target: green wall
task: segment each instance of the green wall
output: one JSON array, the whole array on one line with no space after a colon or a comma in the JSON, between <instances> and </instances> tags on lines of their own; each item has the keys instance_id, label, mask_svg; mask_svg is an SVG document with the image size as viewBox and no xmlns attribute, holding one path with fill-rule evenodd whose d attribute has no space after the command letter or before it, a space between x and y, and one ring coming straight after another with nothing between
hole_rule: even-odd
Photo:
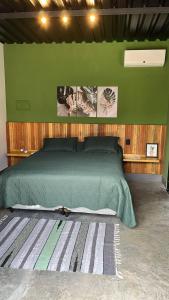
<instances>
[{"instance_id":1,"label":"green wall","mask_svg":"<svg viewBox=\"0 0 169 300\"><path fill-rule=\"evenodd\" d=\"M5 61L6 83L7 105L7 121L64 122L107 123L140 124L166 124L167 120L168 94L168 89L169 59L163 68L124 68L123 63L124 49L167 48L169 51L169 41L163 42L158 41L152 42L146 42L98 43L64 44L22 44L5 45ZM56 85L117 85L119 89L118 117L113 119L93 118L73 118L57 117L56 104Z\"/></svg>"},{"instance_id":2,"label":"green wall","mask_svg":"<svg viewBox=\"0 0 169 300\"><path fill-rule=\"evenodd\" d=\"M167 123L167 128L166 139L165 154L165 161L164 165L163 176L166 182L167 180L168 175L169 159L169 102L168 104L168 108Z\"/></svg>"}]
</instances>

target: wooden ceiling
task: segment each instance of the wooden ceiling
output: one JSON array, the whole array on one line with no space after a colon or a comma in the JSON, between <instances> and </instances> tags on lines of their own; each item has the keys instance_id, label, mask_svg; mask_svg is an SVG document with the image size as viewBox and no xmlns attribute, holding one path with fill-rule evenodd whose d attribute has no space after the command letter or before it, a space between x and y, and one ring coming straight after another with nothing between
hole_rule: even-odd
<instances>
[{"instance_id":1,"label":"wooden ceiling","mask_svg":"<svg viewBox=\"0 0 169 300\"><path fill-rule=\"evenodd\" d=\"M154 40L158 39L165 40L169 38L169 0L111 0L50 0L48 7L43 7L41 0L0 0L0 42L5 43L30 43L34 42L38 43L47 42L47 43L54 42L58 43L65 42L88 42L115 41L113 40L121 41L126 40L130 41L135 40L146 40L144 39ZM96 8L98 15L98 23L92 29L87 23L86 18L87 12L92 8ZM40 11L45 11L50 18L50 23L47 29L42 28L38 23L38 15ZM60 15L63 10L67 10L71 17L71 23L65 28L60 21Z\"/></svg>"}]
</instances>

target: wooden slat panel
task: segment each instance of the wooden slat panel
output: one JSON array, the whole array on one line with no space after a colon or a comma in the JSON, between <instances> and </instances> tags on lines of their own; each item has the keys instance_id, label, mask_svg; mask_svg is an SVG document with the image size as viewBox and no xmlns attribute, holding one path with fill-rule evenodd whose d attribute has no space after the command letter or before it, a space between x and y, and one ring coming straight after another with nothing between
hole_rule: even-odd
<instances>
[{"instance_id":1,"label":"wooden slat panel","mask_svg":"<svg viewBox=\"0 0 169 300\"><path fill-rule=\"evenodd\" d=\"M69 126L70 130L69 135L73 137L78 137L79 141L83 141L84 139L84 137L91 136L97 136L98 134L98 125L96 124L69 124Z\"/></svg>"},{"instance_id":2,"label":"wooden slat panel","mask_svg":"<svg viewBox=\"0 0 169 300\"><path fill-rule=\"evenodd\" d=\"M99 127L98 135L101 136L116 136L120 137L119 143L123 148L124 150L125 140L125 125L108 124L100 124Z\"/></svg>"},{"instance_id":3,"label":"wooden slat panel","mask_svg":"<svg viewBox=\"0 0 169 300\"><path fill-rule=\"evenodd\" d=\"M160 125L132 125L110 124L78 124L56 123L32 123L12 122L8 122L7 125L7 130L8 152L14 150L18 150L24 147L30 150L37 150L41 148L43 144L43 139L46 137L58 137L77 136L81 142L83 141L85 136L107 136L112 135L121 137L119 142L123 148L125 154L133 154L146 155L146 143L159 143L159 155L160 163L131 163L125 162L125 168L126 172L139 173L162 174L164 151L165 140L166 132L166 126ZM125 142L126 138L130 138L131 144L126 146Z\"/></svg>"},{"instance_id":4,"label":"wooden slat panel","mask_svg":"<svg viewBox=\"0 0 169 300\"><path fill-rule=\"evenodd\" d=\"M125 172L128 173L133 173L150 174L161 174L160 171L160 167L159 169L160 164L154 163L136 163L130 162L132 163L125 163Z\"/></svg>"}]
</instances>

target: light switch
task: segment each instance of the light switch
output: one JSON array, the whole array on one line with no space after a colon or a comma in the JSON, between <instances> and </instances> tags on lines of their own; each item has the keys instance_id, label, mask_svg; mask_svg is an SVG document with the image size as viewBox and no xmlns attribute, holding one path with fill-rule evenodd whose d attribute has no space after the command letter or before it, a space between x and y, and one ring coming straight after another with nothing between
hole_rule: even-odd
<instances>
[{"instance_id":1,"label":"light switch","mask_svg":"<svg viewBox=\"0 0 169 300\"><path fill-rule=\"evenodd\" d=\"M126 140L126 145L130 145L130 139L128 137Z\"/></svg>"}]
</instances>

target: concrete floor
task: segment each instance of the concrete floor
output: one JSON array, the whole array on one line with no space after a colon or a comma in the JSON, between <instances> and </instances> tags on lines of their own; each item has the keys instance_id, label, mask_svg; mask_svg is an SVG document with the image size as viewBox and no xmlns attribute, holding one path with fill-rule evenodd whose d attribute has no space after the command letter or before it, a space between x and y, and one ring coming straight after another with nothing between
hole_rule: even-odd
<instances>
[{"instance_id":1,"label":"concrete floor","mask_svg":"<svg viewBox=\"0 0 169 300\"><path fill-rule=\"evenodd\" d=\"M134 182L131 186L138 225L136 229L129 229L121 224L116 217L106 217L108 221L113 222L120 223L121 233L120 232L121 240L120 247L122 258L121 270L124 278L123 280L114 280L109 276L95 275L75 273L64 273L41 271L33 271L13 270L0 268L0 300L18 300L22 299L27 300L42 299L54 300L52 299L63 300L125 300L169 300L169 196L164 189L159 183L138 183ZM91 219L91 216L77 215L77 219ZM97 220L103 220L105 217L92 217ZM5 211L0 211L1 215Z\"/></svg>"}]
</instances>

